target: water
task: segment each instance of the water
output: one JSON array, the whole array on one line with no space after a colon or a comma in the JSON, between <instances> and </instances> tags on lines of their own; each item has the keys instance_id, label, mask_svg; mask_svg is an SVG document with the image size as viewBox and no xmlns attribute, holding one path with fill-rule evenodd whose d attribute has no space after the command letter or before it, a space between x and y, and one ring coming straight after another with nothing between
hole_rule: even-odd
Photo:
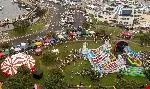
<instances>
[{"instance_id":1,"label":"water","mask_svg":"<svg viewBox=\"0 0 150 89\"><path fill-rule=\"evenodd\" d=\"M0 11L0 20L8 18L9 19L14 19L20 15L24 15L22 14L29 12L27 10L23 9L19 10L21 9L19 8L17 3L12 3L11 1L13 0L0 0L0 6L4 6L5 7L1 10L3 11Z\"/></svg>"}]
</instances>

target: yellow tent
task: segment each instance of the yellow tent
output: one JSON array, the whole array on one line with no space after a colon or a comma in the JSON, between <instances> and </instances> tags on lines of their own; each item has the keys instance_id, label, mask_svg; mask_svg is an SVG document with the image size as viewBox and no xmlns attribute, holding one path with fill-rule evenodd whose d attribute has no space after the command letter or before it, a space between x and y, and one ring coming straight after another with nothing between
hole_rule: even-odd
<instances>
[{"instance_id":1,"label":"yellow tent","mask_svg":"<svg viewBox=\"0 0 150 89\"><path fill-rule=\"evenodd\" d=\"M35 42L35 45L38 46L42 46L42 42Z\"/></svg>"},{"instance_id":2,"label":"yellow tent","mask_svg":"<svg viewBox=\"0 0 150 89\"><path fill-rule=\"evenodd\" d=\"M114 89L117 89L115 88L117 87L113 86Z\"/></svg>"},{"instance_id":3,"label":"yellow tent","mask_svg":"<svg viewBox=\"0 0 150 89\"><path fill-rule=\"evenodd\" d=\"M0 89L2 89L2 83L0 81Z\"/></svg>"}]
</instances>

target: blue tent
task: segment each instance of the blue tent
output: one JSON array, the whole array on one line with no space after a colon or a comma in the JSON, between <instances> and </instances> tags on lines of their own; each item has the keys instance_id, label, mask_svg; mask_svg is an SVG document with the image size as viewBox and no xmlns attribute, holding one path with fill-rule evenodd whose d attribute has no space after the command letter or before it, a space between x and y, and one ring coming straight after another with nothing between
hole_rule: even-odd
<instances>
[{"instance_id":1,"label":"blue tent","mask_svg":"<svg viewBox=\"0 0 150 89\"><path fill-rule=\"evenodd\" d=\"M50 40L51 43L54 44L56 43L56 37L52 37Z\"/></svg>"},{"instance_id":2,"label":"blue tent","mask_svg":"<svg viewBox=\"0 0 150 89\"><path fill-rule=\"evenodd\" d=\"M96 57L94 53L90 50L88 50L87 58L90 60L91 60Z\"/></svg>"},{"instance_id":3,"label":"blue tent","mask_svg":"<svg viewBox=\"0 0 150 89\"><path fill-rule=\"evenodd\" d=\"M81 31L77 31L77 35L81 36L80 35L82 34Z\"/></svg>"}]
</instances>

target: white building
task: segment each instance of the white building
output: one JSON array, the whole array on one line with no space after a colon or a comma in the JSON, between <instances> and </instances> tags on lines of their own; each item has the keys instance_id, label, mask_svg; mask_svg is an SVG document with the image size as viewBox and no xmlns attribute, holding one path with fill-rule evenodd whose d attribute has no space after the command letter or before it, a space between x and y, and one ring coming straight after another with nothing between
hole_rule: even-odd
<instances>
[{"instance_id":1,"label":"white building","mask_svg":"<svg viewBox=\"0 0 150 89\"><path fill-rule=\"evenodd\" d=\"M117 23L122 25L130 27L133 26L134 17L132 13L133 13L132 10L132 8L125 8L120 12L122 13L118 16L117 21Z\"/></svg>"}]
</instances>

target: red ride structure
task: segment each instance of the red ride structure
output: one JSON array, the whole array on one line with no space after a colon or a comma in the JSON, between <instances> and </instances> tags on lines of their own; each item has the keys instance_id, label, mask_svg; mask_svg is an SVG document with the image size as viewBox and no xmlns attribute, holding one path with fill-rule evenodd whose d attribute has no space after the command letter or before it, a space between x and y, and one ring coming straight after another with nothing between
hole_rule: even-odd
<instances>
[{"instance_id":1,"label":"red ride structure","mask_svg":"<svg viewBox=\"0 0 150 89\"><path fill-rule=\"evenodd\" d=\"M117 41L114 48L114 53L115 57L118 51L119 52L123 53L125 45L126 46L128 46L128 43L126 41L122 40L121 41Z\"/></svg>"}]
</instances>

